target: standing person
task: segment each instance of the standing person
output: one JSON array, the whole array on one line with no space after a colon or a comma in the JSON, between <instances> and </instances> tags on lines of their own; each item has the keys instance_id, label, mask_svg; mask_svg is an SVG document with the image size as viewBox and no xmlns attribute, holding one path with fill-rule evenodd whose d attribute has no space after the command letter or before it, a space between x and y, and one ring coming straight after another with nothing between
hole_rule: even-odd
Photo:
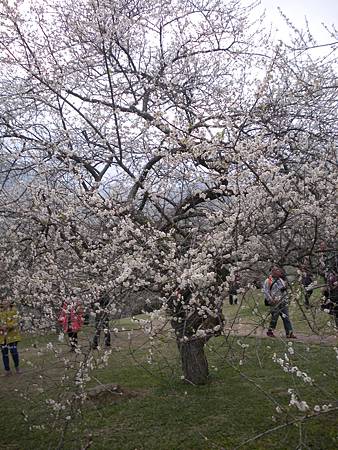
<instances>
[{"instance_id":1,"label":"standing person","mask_svg":"<svg viewBox=\"0 0 338 450\"><path fill-rule=\"evenodd\" d=\"M270 337L275 337L274 332L280 315L282 318L284 327L287 338L297 338L293 333L291 321L289 319L288 302L287 283L284 272L279 266L273 266L270 272L270 276L265 280L263 288L265 299L265 303L270 306L271 317L270 324L267 334Z\"/></svg>"},{"instance_id":2,"label":"standing person","mask_svg":"<svg viewBox=\"0 0 338 450\"><path fill-rule=\"evenodd\" d=\"M106 347L110 347L111 343L111 334L109 328L109 313L108 308L110 301L109 296L106 292L102 292L99 298L98 306L95 312L96 313L95 320L95 334L93 339L92 348L95 349L98 347L101 333L102 329L104 333L104 343Z\"/></svg>"},{"instance_id":3,"label":"standing person","mask_svg":"<svg viewBox=\"0 0 338 450\"><path fill-rule=\"evenodd\" d=\"M8 376L12 374L10 367L9 358L9 353L10 351L13 360L16 373L20 373L19 364L19 356L17 348L17 345L20 340L18 313L13 303L7 300L2 302L0 309L0 344L2 355L3 363L5 371L5 376Z\"/></svg>"},{"instance_id":4,"label":"standing person","mask_svg":"<svg viewBox=\"0 0 338 450\"><path fill-rule=\"evenodd\" d=\"M304 303L306 308L310 308L309 300L313 292L313 289L309 289L308 286L310 286L313 282L313 276L309 267L303 266L301 269L301 282L304 289Z\"/></svg>"},{"instance_id":5,"label":"standing person","mask_svg":"<svg viewBox=\"0 0 338 450\"><path fill-rule=\"evenodd\" d=\"M68 334L70 346L70 351L75 351L78 346L78 333L82 327L83 321L83 313L82 308L79 301L73 298L70 302L66 300L63 304L61 312L58 320L64 332Z\"/></svg>"},{"instance_id":6,"label":"standing person","mask_svg":"<svg viewBox=\"0 0 338 450\"><path fill-rule=\"evenodd\" d=\"M320 241L320 254L319 265L319 272L326 281L330 273L337 273L338 269L338 251L334 248L330 249L325 241Z\"/></svg>"},{"instance_id":7,"label":"standing person","mask_svg":"<svg viewBox=\"0 0 338 450\"><path fill-rule=\"evenodd\" d=\"M325 311L327 311L334 316L335 321L335 325L338 329L338 273L333 271L327 274L326 285L323 292L325 301L320 307Z\"/></svg>"},{"instance_id":8,"label":"standing person","mask_svg":"<svg viewBox=\"0 0 338 450\"><path fill-rule=\"evenodd\" d=\"M238 300L237 293L238 295L239 283L239 278L238 274L236 274L234 280L230 282L229 289L229 301L230 305L237 304Z\"/></svg>"}]
</instances>

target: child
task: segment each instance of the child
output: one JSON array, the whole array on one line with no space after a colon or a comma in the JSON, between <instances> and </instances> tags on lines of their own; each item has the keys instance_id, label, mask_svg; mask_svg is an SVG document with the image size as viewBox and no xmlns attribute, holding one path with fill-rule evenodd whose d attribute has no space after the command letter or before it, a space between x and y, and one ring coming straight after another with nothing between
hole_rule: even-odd
<instances>
[{"instance_id":1,"label":"child","mask_svg":"<svg viewBox=\"0 0 338 450\"><path fill-rule=\"evenodd\" d=\"M20 373L19 364L19 356L17 348L17 343L21 340L20 335L18 329L19 325L18 318L18 314L14 304L6 300L2 302L0 312L0 344L2 355L3 363L5 371L5 376L10 376L12 373L10 368L9 357L9 350L13 360L16 373Z\"/></svg>"},{"instance_id":2,"label":"child","mask_svg":"<svg viewBox=\"0 0 338 450\"><path fill-rule=\"evenodd\" d=\"M83 314L81 305L75 299L69 302L65 301L62 307L62 311L61 312L58 320L64 332L68 334L71 349L69 351L75 351L78 345L78 332L81 328L83 323Z\"/></svg>"}]
</instances>

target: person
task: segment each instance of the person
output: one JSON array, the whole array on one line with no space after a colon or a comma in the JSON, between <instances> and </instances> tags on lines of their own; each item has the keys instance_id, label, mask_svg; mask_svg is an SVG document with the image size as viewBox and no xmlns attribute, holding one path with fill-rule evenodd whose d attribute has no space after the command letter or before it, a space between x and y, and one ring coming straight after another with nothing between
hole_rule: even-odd
<instances>
[{"instance_id":1,"label":"person","mask_svg":"<svg viewBox=\"0 0 338 450\"><path fill-rule=\"evenodd\" d=\"M287 338L295 339L296 337L293 332L292 325L289 317L288 304L287 282L284 270L277 266L273 266L270 272L270 276L265 281L263 287L265 302L270 308L271 318L269 328L266 334L270 337L275 337L274 332L280 315L282 318L284 327Z\"/></svg>"},{"instance_id":2,"label":"person","mask_svg":"<svg viewBox=\"0 0 338 450\"><path fill-rule=\"evenodd\" d=\"M309 267L303 266L301 269L301 282L304 289L304 304L306 308L309 308L310 306L309 300L314 290L309 288L309 287L313 282L313 276Z\"/></svg>"},{"instance_id":3,"label":"person","mask_svg":"<svg viewBox=\"0 0 338 450\"><path fill-rule=\"evenodd\" d=\"M230 282L229 289L229 301L230 305L237 304L238 300L237 294L240 286L239 285L239 277L237 273L234 280Z\"/></svg>"},{"instance_id":4,"label":"person","mask_svg":"<svg viewBox=\"0 0 338 450\"><path fill-rule=\"evenodd\" d=\"M325 311L327 311L334 316L335 322L335 326L338 327L338 276L337 271L333 271L328 274L326 280L326 285L323 291L325 301L320 307Z\"/></svg>"},{"instance_id":5,"label":"person","mask_svg":"<svg viewBox=\"0 0 338 450\"><path fill-rule=\"evenodd\" d=\"M78 346L78 333L82 327L83 321L83 313L82 308L79 301L74 298L73 297L70 301L66 300L63 304L61 312L58 320L64 332L68 334L70 346L70 351L75 351Z\"/></svg>"},{"instance_id":6,"label":"person","mask_svg":"<svg viewBox=\"0 0 338 450\"><path fill-rule=\"evenodd\" d=\"M338 270L338 251L333 248L330 249L328 245L325 241L320 241L320 247L319 272L326 281L330 273L336 273Z\"/></svg>"},{"instance_id":7,"label":"person","mask_svg":"<svg viewBox=\"0 0 338 450\"><path fill-rule=\"evenodd\" d=\"M19 341L21 340L19 330L18 312L13 303L7 300L4 300L1 305L0 314L0 344L5 372L5 377L13 374L10 368L9 353L10 352L13 360L16 373L21 373L19 366L19 355L17 347Z\"/></svg>"},{"instance_id":8,"label":"person","mask_svg":"<svg viewBox=\"0 0 338 450\"><path fill-rule=\"evenodd\" d=\"M92 348L95 349L98 347L100 339L101 331L104 330L104 343L106 347L110 347L111 343L111 334L109 328L109 319L108 308L110 301L109 297L107 292L102 292L99 298L98 306L95 312L96 313L95 318L95 333L92 344Z\"/></svg>"}]
</instances>

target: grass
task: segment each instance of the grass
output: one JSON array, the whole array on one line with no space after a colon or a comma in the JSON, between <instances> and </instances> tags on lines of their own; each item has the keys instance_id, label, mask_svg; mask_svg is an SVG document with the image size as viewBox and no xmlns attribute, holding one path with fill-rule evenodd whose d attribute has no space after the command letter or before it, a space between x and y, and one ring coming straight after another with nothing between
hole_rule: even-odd
<instances>
[{"instance_id":1,"label":"grass","mask_svg":"<svg viewBox=\"0 0 338 450\"><path fill-rule=\"evenodd\" d=\"M284 344L279 342L267 343L250 338L245 341L250 345L244 356L242 347L234 346L231 354L226 355L228 350L221 339L215 340L208 352L211 368L211 379L209 385L196 387L182 383L179 379L179 368L173 373L168 373L166 377L154 376L124 360L124 366L109 372L109 376L122 385L138 389L147 389L147 395L114 405L103 405L96 410L87 411L85 419L90 425L96 422L98 429L93 437L94 448L149 449L185 449L234 448L249 437L275 426L272 416L277 416L275 408L278 403L285 411L283 418L300 417L296 411L289 411L288 405L290 398L287 390L292 387L311 405L318 394L322 395L319 388L305 385L297 378L283 372L271 359L271 352L284 353L286 349ZM325 387L325 399L328 403L337 397L336 376L332 368L332 349L312 345L309 352L306 346L297 342L295 364L301 366L305 365L315 379L317 385ZM325 418L317 417L302 424L303 433L310 448L319 449L335 448L337 443L335 433L335 418L333 414ZM293 426L285 432L273 433L258 441L248 445L244 448L292 448L299 438L299 428ZM99 376L106 382L107 374L105 369ZM257 350L260 356L261 368L257 367ZM276 404L268 400L267 396L272 396ZM278 423L283 423L282 419L278 417Z\"/></svg>"},{"instance_id":2,"label":"grass","mask_svg":"<svg viewBox=\"0 0 338 450\"><path fill-rule=\"evenodd\" d=\"M125 331L114 337L114 347L107 366L101 365L100 358L104 351L93 353L96 367L91 373L87 388L102 383L116 383L121 386L124 394L116 398L108 397L96 402L86 401L80 411L76 403L67 405L75 389L72 383L82 357L68 354L66 349L53 334L39 337L27 336L19 346L24 374L1 380L0 391L1 410L5 412L0 417L0 444L0 448L20 450L58 448L72 449L155 450L189 450L234 449L247 441L240 449L279 449L304 448L316 450L330 450L338 447L337 410L317 414L313 412L314 405L332 404L335 408L338 391L336 354L333 346L300 342L293 342L294 354L290 353L288 343L279 340L232 336L215 338L209 341L206 349L210 371L210 382L203 386L193 386L182 381L176 345L170 337L164 336L152 346L137 330L138 326L126 318L115 325L126 330L136 329L131 341ZM313 386L306 383L294 373L287 373L271 359L274 353L285 360L286 353L291 364L308 373L314 380ZM302 412L290 405L290 388L309 405L309 412ZM46 402L50 398L66 405L66 409L61 411L57 419ZM251 299L253 303L240 310L240 316L244 322L252 319L255 300ZM93 331L92 327L85 327L81 335L81 345L87 346ZM237 306L225 306L225 313L232 318L236 316ZM302 317L295 308L293 318L300 323ZM59 353L47 348L49 341ZM64 431L64 440L61 446L61 436ZM151 350L152 363L148 364ZM68 361L64 370L64 357ZM277 405L281 410L280 415L276 410ZM325 322L328 316L319 318ZM261 433L261 438L252 439ZM257 308L264 310L264 305Z\"/></svg>"}]
</instances>

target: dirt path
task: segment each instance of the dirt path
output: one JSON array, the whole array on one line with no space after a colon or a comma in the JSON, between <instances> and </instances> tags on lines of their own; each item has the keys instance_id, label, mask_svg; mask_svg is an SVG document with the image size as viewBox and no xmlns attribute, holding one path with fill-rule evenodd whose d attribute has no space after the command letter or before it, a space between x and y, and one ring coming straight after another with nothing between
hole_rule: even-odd
<instances>
[{"instance_id":1,"label":"dirt path","mask_svg":"<svg viewBox=\"0 0 338 450\"><path fill-rule=\"evenodd\" d=\"M44 348L41 352L35 347L28 347L20 349L20 357L23 363L23 373L20 375L14 375L10 377L2 378L0 373L0 397L9 387L18 389L24 388L28 391L41 385L45 388L50 388L59 384L61 375L63 374L64 368L63 363L56 358L52 358L50 353ZM260 326L246 322L248 323L236 323L230 326L225 326L225 336L234 339L237 337L255 337L259 339L274 339L266 336L266 329ZM338 332L334 335L321 335L298 333L296 342L307 344L326 345L338 346ZM116 342L118 347L126 349L130 344L126 334L123 337L120 333ZM69 357L70 360L77 359L74 355L69 355L67 348L60 355L60 357ZM284 333L280 330L275 332L276 339L286 340ZM144 342L144 334L134 336L139 343ZM89 342L83 336L83 345ZM38 357L39 352L42 356ZM33 360L34 364L29 363Z\"/></svg>"}]
</instances>

